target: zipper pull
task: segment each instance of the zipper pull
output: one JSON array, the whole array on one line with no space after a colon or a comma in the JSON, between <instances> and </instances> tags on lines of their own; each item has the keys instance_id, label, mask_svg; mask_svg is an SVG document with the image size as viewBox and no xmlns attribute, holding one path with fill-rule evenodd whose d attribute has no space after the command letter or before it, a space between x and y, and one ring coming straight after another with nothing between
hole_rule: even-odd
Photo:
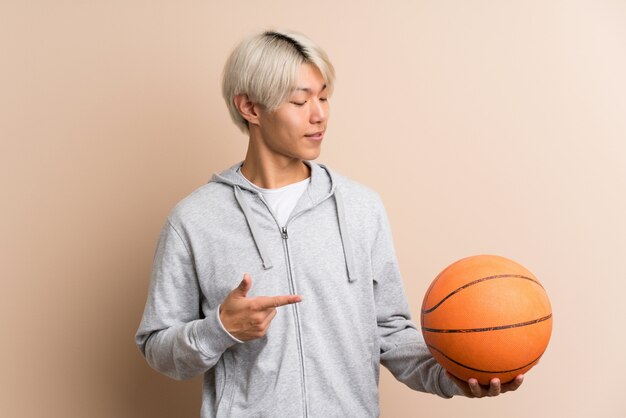
<instances>
[{"instance_id":1,"label":"zipper pull","mask_svg":"<svg viewBox=\"0 0 626 418\"><path fill-rule=\"evenodd\" d=\"M281 235L284 240L288 239L287 227L286 229L286 227L282 227L281 231Z\"/></svg>"}]
</instances>

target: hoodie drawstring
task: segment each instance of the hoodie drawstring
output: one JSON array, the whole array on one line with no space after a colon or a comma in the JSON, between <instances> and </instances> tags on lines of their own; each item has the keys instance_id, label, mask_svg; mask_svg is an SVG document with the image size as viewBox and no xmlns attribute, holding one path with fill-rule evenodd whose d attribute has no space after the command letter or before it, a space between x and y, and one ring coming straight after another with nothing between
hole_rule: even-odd
<instances>
[{"instance_id":1,"label":"hoodie drawstring","mask_svg":"<svg viewBox=\"0 0 626 418\"><path fill-rule=\"evenodd\" d=\"M235 197L239 205L243 212L252 235L254 241L262 261L264 269L269 269L273 267L272 261L267 253L265 244L262 239L262 235L259 230L253 216L250 212L250 210L243 197L241 189L238 185L233 185Z\"/></svg>"},{"instance_id":2,"label":"hoodie drawstring","mask_svg":"<svg viewBox=\"0 0 626 418\"><path fill-rule=\"evenodd\" d=\"M333 195L335 199L337 211L339 230L342 243L348 278L349 282L356 282L354 258L354 254L348 232L348 229L346 221L344 203L342 195L339 190L335 187ZM246 202L241 189L238 185L234 185L234 195L245 217L255 244L263 264L264 269L271 269L273 265L266 249L267 247L251 212L249 207Z\"/></svg>"},{"instance_id":3,"label":"hoodie drawstring","mask_svg":"<svg viewBox=\"0 0 626 418\"><path fill-rule=\"evenodd\" d=\"M338 188L335 188L334 195L337 209L338 221L341 239L343 247L349 283L356 281L354 263L354 255L348 234L348 230L345 218L345 211L343 202L343 198Z\"/></svg>"}]
</instances>

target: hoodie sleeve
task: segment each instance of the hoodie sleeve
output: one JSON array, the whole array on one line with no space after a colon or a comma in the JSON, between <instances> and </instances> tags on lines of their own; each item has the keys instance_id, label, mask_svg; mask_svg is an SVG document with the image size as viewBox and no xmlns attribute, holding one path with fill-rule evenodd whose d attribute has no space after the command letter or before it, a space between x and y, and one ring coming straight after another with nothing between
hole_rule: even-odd
<instances>
[{"instance_id":1,"label":"hoodie sleeve","mask_svg":"<svg viewBox=\"0 0 626 418\"><path fill-rule=\"evenodd\" d=\"M207 312L206 316L202 315L200 290L192 257L189 248L169 219L160 234L154 259L150 286L143 316L135 338L136 343L152 368L172 378L179 380L190 379L205 372L216 364L225 350L240 341L235 339L220 325L219 306Z\"/></svg>"},{"instance_id":2,"label":"hoodie sleeve","mask_svg":"<svg viewBox=\"0 0 626 418\"><path fill-rule=\"evenodd\" d=\"M411 320L409 308L406 300L393 244L390 228L384 208L379 200L377 229L371 254L377 319L381 358L381 363L399 380L414 390L436 394L447 399L461 393L455 384L446 376L445 371L430 354L421 334Z\"/></svg>"}]
</instances>

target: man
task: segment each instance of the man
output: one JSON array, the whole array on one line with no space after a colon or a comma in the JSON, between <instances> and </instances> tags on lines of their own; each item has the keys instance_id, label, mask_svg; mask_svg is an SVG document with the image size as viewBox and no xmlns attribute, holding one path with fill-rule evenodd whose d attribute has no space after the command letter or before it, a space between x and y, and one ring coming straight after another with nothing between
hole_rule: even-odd
<instances>
[{"instance_id":1,"label":"man","mask_svg":"<svg viewBox=\"0 0 626 418\"><path fill-rule=\"evenodd\" d=\"M319 156L329 116L329 98L334 86L334 70L325 53L309 39L296 33L265 32L244 40L232 53L224 69L223 94L233 120L250 138L245 160L216 176L177 205L169 216L158 243L147 305L135 340L151 366L174 379L185 379L204 374L202 417L371 417L379 415L378 394L379 363L387 367L397 379L414 389L449 397L458 394L480 397L518 388L522 378L502 387L497 379L484 389L473 379L465 383L451 377L434 361L409 316L386 214L376 193L311 161Z\"/></svg>"}]
</instances>

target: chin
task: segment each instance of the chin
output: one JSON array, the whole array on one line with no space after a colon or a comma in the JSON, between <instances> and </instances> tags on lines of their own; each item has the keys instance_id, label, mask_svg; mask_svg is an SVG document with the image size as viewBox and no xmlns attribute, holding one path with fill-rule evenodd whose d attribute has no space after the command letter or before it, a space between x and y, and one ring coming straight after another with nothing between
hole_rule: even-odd
<instances>
[{"instance_id":1,"label":"chin","mask_svg":"<svg viewBox=\"0 0 626 418\"><path fill-rule=\"evenodd\" d=\"M308 153L308 154L304 156L303 160L306 160L311 161L316 159L320 156L321 152L322 151L318 151L313 153Z\"/></svg>"}]
</instances>

